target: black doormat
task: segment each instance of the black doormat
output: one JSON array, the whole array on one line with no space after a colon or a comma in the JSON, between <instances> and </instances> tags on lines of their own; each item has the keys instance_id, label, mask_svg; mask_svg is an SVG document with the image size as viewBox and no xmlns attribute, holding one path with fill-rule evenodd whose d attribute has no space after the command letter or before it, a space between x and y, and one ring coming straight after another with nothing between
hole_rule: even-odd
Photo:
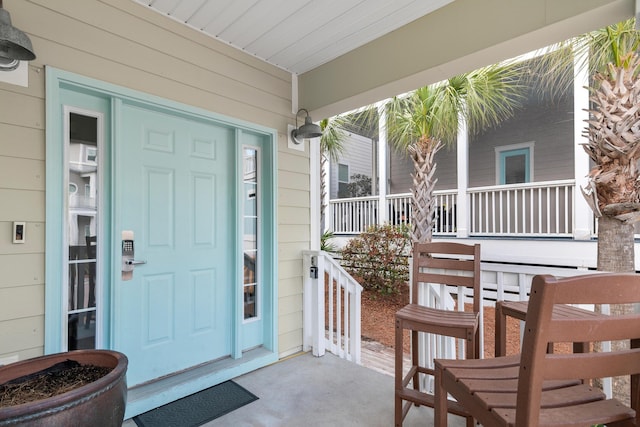
<instances>
[{"instance_id":1,"label":"black doormat","mask_svg":"<svg viewBox=\"0 0 640 427\"><path fill-rule=\"evenodd\" d=\"M149 411L133 418L138 427L197 427L243 406L259 398L231 380L225 382Z\"/></svg>"}]
</instances>

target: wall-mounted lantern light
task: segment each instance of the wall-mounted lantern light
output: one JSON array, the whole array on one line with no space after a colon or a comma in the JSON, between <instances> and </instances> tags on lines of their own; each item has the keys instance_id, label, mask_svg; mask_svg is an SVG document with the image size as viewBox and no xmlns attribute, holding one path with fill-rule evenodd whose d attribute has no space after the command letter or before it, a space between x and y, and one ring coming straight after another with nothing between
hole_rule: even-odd
<instances>
[{"instance_id":1,"label":"wall-mounted lantern light","mask_svg":"<svg viewBox=\"0 0 640 427\"><path fill-rule=\"evenodd\" d=\"M296 127L291 132L291 138L295 144L302 144L303 140L306 139L316 138L322 136L322 131L319 125L313 123L311 117L306 109L300 109L296 114ZM303 111L306 113L305 122L302 126L298 127L298 115Z\"/></svg>"},{"instance_id":2,"label":"wall-mounted lantern light","mask_svg":"<svg viewBox=\"0 0 640 427\"><path fill-rule=\"evenodd\" d=\"M10 14L2 6L2 0L0 0L0 70L9 71L17 68L20 60L30 61L36 58L29 37L23 32L12 25Z\"/></svg>"}]
</instances>

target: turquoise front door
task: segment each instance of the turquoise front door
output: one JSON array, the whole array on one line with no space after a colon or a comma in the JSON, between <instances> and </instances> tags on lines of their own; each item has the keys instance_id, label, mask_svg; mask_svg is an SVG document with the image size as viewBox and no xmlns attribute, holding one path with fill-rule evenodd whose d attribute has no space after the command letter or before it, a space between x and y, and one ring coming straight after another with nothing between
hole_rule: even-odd
<instances>
[{"instance_id":1,"label":"turquoise front door","mask_svg":"<svg viewBox=\"0 0 640 427\"><path fill-rule=\"evenodd\" d=\"M119 125L115 135L114 198L115 234L122 233L123 238L133 237L134 260L144 262L134 266L131 273L116 274L114 302L114 347L129 356L128 384L132 386L209 361L228 356L232 353L236 263L234 181L234 129L209 121L125 102L116 105L116 120ZM122 266L117 248L114 263L117 271L131 267Z\"/></svg>"}]
</instances>

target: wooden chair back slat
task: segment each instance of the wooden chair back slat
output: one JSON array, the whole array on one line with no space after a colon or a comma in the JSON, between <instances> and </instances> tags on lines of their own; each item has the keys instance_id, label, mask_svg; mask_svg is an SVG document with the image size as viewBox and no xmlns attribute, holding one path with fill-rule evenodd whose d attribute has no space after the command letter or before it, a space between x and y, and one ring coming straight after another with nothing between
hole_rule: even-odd
<instances>
[{"instance_id":1,"label":"wooden chair back slat","mask_svg":"<svg viewBox=\"0 0 640 427\"><path fill-rule=\"evenodd\" d=\"M480 260L480 244L471 245L449 242L430 242L428 243L415 243L413 248L412 291L412 298L417 298L419 283L430 283L473 288L473 312L479 312L480 306L480 263L473 260Z\"/></svg>"},{"instance_id":2,"label":"wooden chair back slat","mask_svg":"<svg viewBox=\"0 0 640 427\"><path fill-rule=\"evenodd\" d=\"M474 277L456 275L452 274L426 273L418 273L417 282L419 283L423 283L442 284L456 286L462 286L472 288L475 286L475 282Z\"/></svg>"},{"instance_id":3,"label":"wooden chair back slat","mask_svg":"<svg viewBox=\"0 0 640 427\"><path fill-rule=\"evenodd\" d=\"M444 254L449 255L453 254L458 255L475 255L475 245L467 245L454 242L430 242L428 243L418 243L414 244L414 252L424 250L425 253L434 254Z\"/></svg>"},{"instance_id":4,"label":"wooden chair back slat","mask_svg":"<svg viewBox=\"0 0 640 427\"><path fill-rule=\"evenodd\" d=\"M613 352L604 352L584 353L567 355L551 354L546 356L545 367L543 373L545 378L552 379L599 378L606 378L627 375L634 372L640 372L640 349L633 349Z\"/></svg>"},{"instance_id":5,"label":"wooden chair back slat","mask_svg":"<svg viewBox=\"0 0 640 427\"><path fill-rule=\"evenodd\" d=\"M548 336L549 342L584 342L611 341L628 339L640 331L640 315L626 315L624 316L617 316L610 318L601 317L590 319L559 319L554 321L550 327Z\"/></svg>"},{"instance_id":6,"label":"wooden chair back slat","mask_svg":"<svg viewBox=\"0 0 640 427\"><path fill-rule=\"evenodd\" d=\"M637 280L638 275L631 273L626 274L620 273L605 273L603 274L594 274L577 276L560 279L554 278L548 275L544 276L558 284L554 289L554 304L622 304L634 301L639 300L640 284Z\"/></svg>"},{"instance_id":7,"label":"wooden chair back slat","mask_svg":"<svg viewBox=\"0 0 640 427\"><path fill-rule=\"evenodd\" d=\"M419 266L434 269L452 270L465 271L473 272L475 267L473 259L468 259L436 258L434 254L430 254L433 256L431 258L427 257L422 257L418 258Z\"/></svg>"}]
</instances>

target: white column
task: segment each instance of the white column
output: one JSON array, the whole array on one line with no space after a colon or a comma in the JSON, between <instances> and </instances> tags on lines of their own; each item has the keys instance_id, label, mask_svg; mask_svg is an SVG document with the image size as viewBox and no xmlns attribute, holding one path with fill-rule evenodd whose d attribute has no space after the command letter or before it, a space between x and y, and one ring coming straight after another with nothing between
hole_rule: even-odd
<instances>
[{"instance_id":1,"label":"white column","mask_svg":"<svg viewBox=\"0 0 640 427\"><path fill-rule=\"evenodd\" d=\"M386 100L377 104L379 119L379 124L378 159L378 180L379 184L378 201L378 224L381 225L388 221L388 212L386 200L387 192L387 130L386 119L387 121L386 106L387 102Z\"/></svg>"},{"instance_id":2,"label":"white column","mask_svg":"<svg viewBox=\"0 0 640 427\"><path fill-rule=\"evenodd\" d=\"M581 144L586 143L588 139L582 135L589 115L588 111L583 111L589 107L589 93L587 88L589 84L588 71L586 66L580 66L580 64L586 64L586 52L582 55L576 55L574 61L574 177L576 185L574 192L574 224L573 237L577 240L583 240L590 239L592 232L593 218L593 214L580 189L586 187L588 181L587 176L589 172L589 158Z\"/></svg>"},{"instance_id":3,"label":"white column","mask_svg":"<svg viewBox=\"0 0 640 427\"><path fill-rule=\"evenodd\" d=\"M457 136L457 202L456 211L457 237L461 238L465 238L469 236L469 229L470 223L468 201L467 193L468 185L468 173L469 169L468 154L468 135L466 122L461 114L459 119L460 123L459 130Z\"/></svg>"},{"instance_id":4,"label":"white column","mask_svg":"<svg viewBox=\"0 0 640 427\"><path fill-rule=\"evenodd\" d=\"M310 234L310 250L320 250L320 238L321 234L320 213L320 138L314 138L309 140L310 158L309 156L310 166L310 225L311 229Z\"/></svg>"}]
</instances>

